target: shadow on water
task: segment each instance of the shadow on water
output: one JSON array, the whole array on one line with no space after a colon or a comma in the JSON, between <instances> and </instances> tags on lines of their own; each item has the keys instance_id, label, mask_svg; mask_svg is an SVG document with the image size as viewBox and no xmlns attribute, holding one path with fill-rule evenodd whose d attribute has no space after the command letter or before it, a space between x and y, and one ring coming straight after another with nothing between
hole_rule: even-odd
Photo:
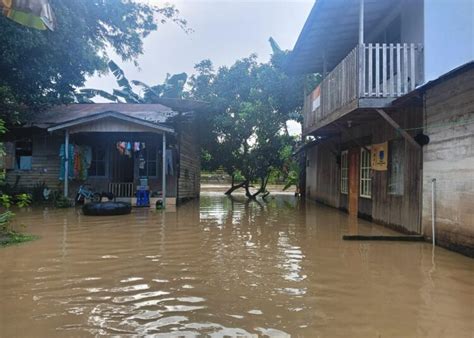
<instances>
[{"instance_id":1,"label":"shadow on water","mask_svg":"<svg viewBox=\"0 0 474 338\"><path fill-rule=\"evenodd\" d=\"M276 195L263 200L249 201L242 194L229 197L210 192L204 194L199 201L190 202L175 210L159 211L136 209L131 215L107 217L85 217L77 210L34 209L19 213L18 217L30 233L41 236L41 240L0 250L0 337L18 336L117 335L195 336L199 334L219 337L260 335L275 336L349 336L353 337L384 336L444 336L471 337L474 330L473 306L474 300L474 261L439 248L435 256L430 245L423 243L349 242L340 240L343 234L387 234L391 231L362 220L351 218L342 212L287 195Z\"/></svg>"}]
</instances>

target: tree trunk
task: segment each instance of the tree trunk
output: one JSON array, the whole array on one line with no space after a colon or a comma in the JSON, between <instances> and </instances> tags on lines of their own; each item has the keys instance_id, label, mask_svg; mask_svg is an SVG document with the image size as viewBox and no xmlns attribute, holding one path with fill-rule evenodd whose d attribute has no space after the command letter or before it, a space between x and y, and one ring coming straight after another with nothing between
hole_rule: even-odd
<instances>
[{"instance_id":1,"label":"tree trunk","mask_svg":"<svg viewBox=\"0 0 474 338\"><path fill-rule=\"evenodd\" d=\"M231 195L234 191L243 187L246 187L248 182L246 181L243 182L236 185L235 186L233 181L232 184L232 185L225 193L225 195Z\"/></svg>"}]
</instances>

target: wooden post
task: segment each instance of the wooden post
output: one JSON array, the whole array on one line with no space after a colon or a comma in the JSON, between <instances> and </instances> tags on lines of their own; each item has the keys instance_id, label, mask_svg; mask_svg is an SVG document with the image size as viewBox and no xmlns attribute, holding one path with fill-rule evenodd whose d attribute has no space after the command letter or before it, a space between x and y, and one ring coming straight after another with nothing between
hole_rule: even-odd
<instances>
[{"instance_id":1,"label":"wooden post","mask_svg":"<svg viewBox=\"0 0 474 338\"><path fill-rule=\"evenodd\" d=\"M64 197L68 197L69 188L68 184L69 176L69 132L67 128L65 131L65 150L64 148L65 154L65 160L64 167L65 165L64 176Z\"/></svg>"},{"instance_id":2,"label":"wooden post","mask_svg":"<svg viewBox=\"0 0 474 338\"><path fill-rule=\"evenodd\" d=\"M415 139L408 134L405 130L401 128L399 124L392 119L384 110L380 109L375 109L382 118L384 119L395 129L411 144L416 148L419 149L422 147L414 140Z\"/></svg>"},{"instance_id":3,"label":"wooden post","mask_svg":"<svg viewBox=\"0 0 474 338\"><path fill-rule=\"evenodd\" d=\"M323 75L322 73L323 77L321 78L325 79L327 75L327 62L326 53L324 50L323 55Z\"/></svg>"},{"instance_id":4,"label":"wooden post","mask_svg":"<svg viewBox=\"0 0 474 338\"><path fill-rule=\"evenodd\" d=\"M360 45L364 44L364 0L360 0L359 13L359 45Z\"/></svg>"},{"instance_id":5,"label":"wooden post","mask_svg":"<svg viewBox=\"0 0 474 338\"><path fill-rule=\"evenodd\" d=\"M359 57L358 67L359 73L358 75L359 79L358 84L359 88L358 93L359 97L365 96L365 58L364 35L364 0L360 0L359 9L359 30L358 35L359 39L359 52L358 59Z\"/></svg>"},{"instance_id":6,"label":"wooden post","mask_svg":"<svg viewBox=\"0 0 474 338\"><path fill-rule=\"evenodd\" d=\"M166 134L167 133L163 132L162 137L162 191L163 207L166 208L166 166L167 168L166 159Z\"/></svg>"}]
</instances>

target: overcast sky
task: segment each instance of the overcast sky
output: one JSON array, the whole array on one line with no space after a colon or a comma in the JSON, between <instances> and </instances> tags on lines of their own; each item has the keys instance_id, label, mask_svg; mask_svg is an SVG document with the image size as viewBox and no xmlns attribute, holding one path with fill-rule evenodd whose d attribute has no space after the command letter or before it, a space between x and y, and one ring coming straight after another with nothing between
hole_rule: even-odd
<instances>
[{"instance_id":1,"label":"overcast sky","mask_svg":"<svg viewBox=\"0 0 474 338\"><path fill-rule=\"evenodd\" d=\"M144 54L138 59L139 69L131 63L121 64L129 79L136 79L152 85L162 83L167 73L175 73L186 72L189 76L193 71L194 65L204 59L211 59L215 66L230 65L238 59L256 52L261 62L267 61L271 52L268 40L271 35L283 49L292 49L315 0L256 0L252 1L244 0L215 0L211 1L195 0L167 1L173 4L181 11L181 16L188 21L189 28L194 29L193 33L187 34L181 29L172 23L161 25L158 30L146 38L144 45ZM109 90L115 87L115 80L110 76L89 78L86 87ZM148 0L159 4L163 2L157 0Z\"/></svg>"}]
</instances>

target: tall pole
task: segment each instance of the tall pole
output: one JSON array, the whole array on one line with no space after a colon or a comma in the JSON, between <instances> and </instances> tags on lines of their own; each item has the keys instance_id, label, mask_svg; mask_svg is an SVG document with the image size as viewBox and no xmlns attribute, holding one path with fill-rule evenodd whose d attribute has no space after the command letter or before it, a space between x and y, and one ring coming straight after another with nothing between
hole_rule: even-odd
<instances>
[{"instance_id":1,"label":"tall pole","mask_svg":"<svg viewBox=\"0 0 474 338\"><path fill-rule=\"evenodd\" d=\"M69 167L69 132L66 128L65 133L65 158L64 167L65 165L64 172L64 197L68 198L68 193Z\"/></svg>"},{"instance_id":2,"label":"tall pole","mask_svg":"<svg viewBox=\"0 0 474 338\"><path fill-rule=\"evenodd\" d=\"M162 193L163 203L163 207L166 208L166 159L166 136L165 132L163 132L162 137Z\"/></svg>"},{"instance_id":3,"label":"tall pole","mask_svg":"<svg viewBox=\"0 0 474 338\"><path fill-rule=\"evenodd\" d=\"M360 0L359 13L359 45L362 45L364 42L364 0Z\"/></svg>"},{"instance_id":4,"label":"tall pole","mask_svg":"<svg viewBox=\"0 0 474 338\"><path fill-rule=\"evenodd\" d=\"M432 244L434 248L436 242L435 235L436 237L435 230L435 219L436 215L435 202L435 198L436 194L435 193L436 184L436 180L434 177L431 182L432 184L432 227Z\"/></svg>"}]
</instances>

